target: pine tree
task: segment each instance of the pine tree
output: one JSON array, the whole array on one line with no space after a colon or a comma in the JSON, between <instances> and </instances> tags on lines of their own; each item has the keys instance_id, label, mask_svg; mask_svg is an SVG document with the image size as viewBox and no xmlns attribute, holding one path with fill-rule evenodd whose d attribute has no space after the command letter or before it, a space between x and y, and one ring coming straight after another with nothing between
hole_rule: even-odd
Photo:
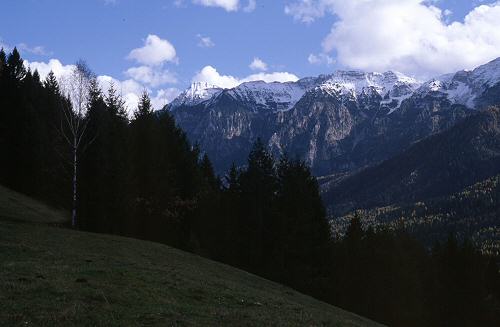
<instances>
[{"instance_id":1,"label":"pine tree","mask_svg":"<svg viewBox=\"0 0 500 327\"><path fill-rule=\"evenodd\" d=\"M137 119L150 116L153 112L149 95L147 91L143 91L143 92L140 99L137 110L134 112L134 116L136 120Z\"/></svg>"},{"instance_id":2,"label":"pine tree","mask_svg":"<svg viewBox=\"0 0 500 327\"><path fill-rule=\"evenodd\" d=\"M325 285L321 285L321 280L326 277L326 268L328 264L331 238L330 227L326 218L326 212L322 202L317 182L304 162L298 160L290 161L287 157L283 157L278 166L278 174L279 186L277 196L277 212L269 228L271 232L268 242L268 261L273 273L277 274L277 278L301 290L318 295L322 293Z\"/></svg>"},{"instance_id":3,"label":"pine tree","mask_svg":"<svg viewBox=\"0 0 500 327\"><path fill-rule=\"evenodd\" d=\"M231 166L228 174L226 177L227 190L233 192L239 191L240 189L240 182L239 184L240 177L240 173L236 166L234 162L233 162Z\"/></svg>"},{"instance_id":4,"label":"pine tree","mask_svg":"<svg viewBox=\"0 0 500 327\"><path fill-rule=\"evenodd\" d=\"M44 87L52 94L56 95L60 95L60 91L59 84L56 77L52 70L51 70L47 76L44 82Z\"/></svg>"},{"instance_id":5,"label":"pine tree","mask_svg":"<svg viewBox=\"0 0 500 327\"><path fill-rule=\"evenodd\" d=\"M210 191L211 192L212 192L218 189L219 185L219 183L218 179L215 174L212 164L207 154L204 154L200 163L201 172L204 180L208 187Z\"/></svg>"},{"instance_id":6,"label":"pine tree","mask_svg":"<svg viewBox=\"0 0 500 327\"><path fill-rule=\"evenodd\" d=\"M109 221L108 232L123 234L126 229L124 225L126 220L127 210L127 198L126 193L129 163L127 153L128 131L128 119L124 101L121 96L117 94L113 83L111 83L105 101L108 109L108 113L110 121L107 130L106 137L108 141L108 148L107 150L109 162L107 167L109 200L107 204Z\"/></svg>"},{"instance_id":7,"label":"pine tree","mask_svg":"<svg viewBox=\"0 0 500 327\"><path fill-rule=\"evenodd\" d=\"M128 121L127 114L125 107L125 102L120 95L118 95L113 82L111 82L108 91L108 93L105 99L106 104L112 116L116 117L124 121Z\"/></svg>"},{"instance_id":8,"label":"pine tree","mask_svg":"<svg viewBox=\"0 0 500 327\"><path fill-rule=\"evenodd\" d=\"M241 183L243 209L240 225L240 234L242 237L240 247L242 264L249 270L260 273L264 272L265 249L267 245L268 235L267 228L272 219L274 212L273 207L278 185L275 166L273 157L266 149L260 139L257 139L248 157L248 166L246 170L242 172L240 179Z\"/></svg>"},{"instance_id":9,"label":"pine tree","mask_svg":"<svg viewBox=\"0 0 500 327\"><path fill-rule=\"evenodd\" d=\"M8 57L7 62L7 72L8 76L11 80L11 82L15 80L19 81L23 80L26 75L26 70L24 66L24 64L18 51L16 47Z\"/></svg>"}]
</instances>

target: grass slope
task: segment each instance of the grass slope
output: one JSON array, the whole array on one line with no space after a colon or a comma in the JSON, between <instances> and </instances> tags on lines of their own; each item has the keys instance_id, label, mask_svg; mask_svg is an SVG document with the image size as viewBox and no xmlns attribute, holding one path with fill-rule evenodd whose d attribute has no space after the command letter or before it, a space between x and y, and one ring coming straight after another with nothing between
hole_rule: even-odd
<instances>
[{"instance_id":1,"label":"grass slope","mask_svg":"<svg viewBox=\"0 0 500 327\"><path fill-rule=\"evenodd\" d=\"M45 204L17 192L11 190L0 185L0 219L3 221L9 220L10 221L31 222L36 223L57 224L61 224L69 221L70 219L69 213L51 208Z\"/></svg>"},{"instance_id":2,"label":"grass slope","mask_svg":"<svg viewBox=\"0 0 500 327\"><path fill-rule=\"evenodd\" d=\"M0 326L163 326L215 325L246 326L279 325L314 326L377 326L373 322L296 292L288 288L237 269L159 244L127 238L94 234L53 227L46 224L59 223L65 220L65 215L33 200L4 188L0 188Z\"/></svg>"}]
</instances>

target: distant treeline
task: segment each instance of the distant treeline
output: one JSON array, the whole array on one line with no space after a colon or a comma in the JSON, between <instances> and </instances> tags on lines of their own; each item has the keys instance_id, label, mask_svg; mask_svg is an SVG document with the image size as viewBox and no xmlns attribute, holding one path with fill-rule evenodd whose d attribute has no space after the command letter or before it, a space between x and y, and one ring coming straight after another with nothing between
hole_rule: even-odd
<instances>
[{"instance_id":1,"label":"distant treeline","mask_svg":"<svg viewBox=\"0 0 500 327\"><path fill-rule=\"evenodd\" d=\"M223 177L215 176L210 160L195 146L191 146L168 112L153 112L148 94L144 93L131 119L127 114L122 99L112 85L103 93L95 77L82 62L77 63L73 76L60 83L51 72L42 82L38 73L27 70L17 50L7 55L1 50L0 55L0 183L11 188L73 211L73 227L90 231L130 236L164 243L218 260L290 286L330 303L392 326L500 326L500 277L495 261L480 254L468 243L459 244L453 237L429 251L403 232L394 233L382 230L363 230L358 218L353 219L345 237L339 240L332 237L316 180L303 162L285 157L275 160L260 141L256 141L245 168L234 167Z\"/></svg>"}]
</instances>

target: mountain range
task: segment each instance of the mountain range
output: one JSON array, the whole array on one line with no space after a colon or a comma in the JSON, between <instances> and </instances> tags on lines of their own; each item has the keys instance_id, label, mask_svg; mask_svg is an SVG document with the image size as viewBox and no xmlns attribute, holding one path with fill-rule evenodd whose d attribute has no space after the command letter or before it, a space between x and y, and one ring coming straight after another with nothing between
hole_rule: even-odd
<instances>
[{"instance_id":1,"label":"mountain range","mask_svg":"<svg viewBox=\"0 0 500 327\"><path fill-rule=\"evenodd\" d=\"M191 141L208 154L219 174L226 172L232 163L243 166L252 145L258 137L265 143L276 157L285 154L305 160L321 183L325 202L332 217L341 216L360 208L366 209L411 203L451 195L495 175L500 173L500 144L498 132L498 110L488 108L500 103L500 58L477 68L444 75L423 82L396 72L372 73L357 71L337 71L332 74L303 78L295 82L278 83L248 82L231 89L225 89L204 83L195 83L164 109L170 112Z\"/></svg>"},{"instance_id":2,"label":"mountain range","mask_svg":"<svg viewBox=\"0 0 500 327\"><path fill-rule=\"evenodd\" d=\"M500 80L500 58L472 71L463 71L438 77L423 83L399 73L387 72L382 74L353 71L338 71L332 74L304 78L294 82L278 83L248 82L231 89L225 89L205 83L195 83L172 102L167 108L174 116L179 126L185 130L191 141L199 144L212 160L217 171L221 173L227 170L232 162L243 166L247 154L256 138L260 137L277 156L286 153L291 156L298 156L309 164L316 175L321 176L349 172L378 163L398 153L416 141L453 126L456 122L471 114L472 110L483 108L495 102L497 91L495 87Z\"/></svg>"}]
</instances>

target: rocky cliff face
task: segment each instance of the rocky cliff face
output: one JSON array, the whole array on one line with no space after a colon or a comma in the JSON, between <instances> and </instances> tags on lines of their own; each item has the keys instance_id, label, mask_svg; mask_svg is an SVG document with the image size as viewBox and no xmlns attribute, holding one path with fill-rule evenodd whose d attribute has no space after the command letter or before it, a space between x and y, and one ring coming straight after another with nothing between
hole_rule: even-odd
<instances>
[{"instance_id":1,"label":"rocky cliff face","mask_svg":"<svg viewBox=\"0 0 500 327\"><path fill-rule=\"evenodd\" d=\"M233 162L242 166L254 141L259 137L268 144L275 156L285 153L305 159L317 176L352 172L364 167L371 166L398 154L415 142L450 127L479 108L495 103L500 93L500 59L470 71L463 71L447 75L422 83L398 73L388 72L382 74L353 71L339 71L333 74L301 79L297 82L279 83L249 82L232 89L222 89L211 85L195 84L167 107L193 143L198 143L209 155L219 173L226 171Z\"/></svg>"}]
</instances>

